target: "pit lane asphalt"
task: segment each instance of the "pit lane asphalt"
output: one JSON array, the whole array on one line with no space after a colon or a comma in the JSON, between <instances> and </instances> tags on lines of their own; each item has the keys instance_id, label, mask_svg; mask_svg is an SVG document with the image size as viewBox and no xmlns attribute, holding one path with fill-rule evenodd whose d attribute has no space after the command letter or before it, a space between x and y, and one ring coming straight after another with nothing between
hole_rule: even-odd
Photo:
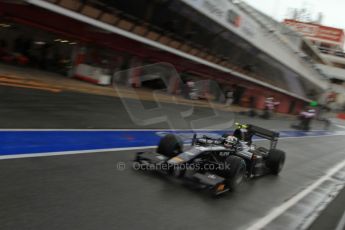
<instances>
[{"instance_id":1,"label":"pit lane asphalt","mask_svg":"<svg viewBox=\"0 0 345 230\"><path fill-rule=\"evenodd\" d=\"M164 122L143 126L136 123L130 118L123 104L119 98L64 91L57 93L48 92L39 90L0 86L0 128L7 129L112 129L169 129L168 123ZM184 108L187 109L192 107L163 103L168 114L172 114L171 120L175 120L173 129L191 129L191 121L195 121L199 119L211 117L215 115L214 111L207 108L198 107L194 107L193 114L185 119L185 123L173 116ZM255 124L272 129L289 130L291 124L295 121L291 118L277 116L270 120L266 120L259 118L251 118L231 112L222 113L224 117L238 121ZM143 101L144 109L157 108L156 102ZM313 124L313 129L323 129L324 123L315 121ZM218 122L219 118L214 118L215 122ZM140 107L137 112L141 112Z\"/></svg>"},{"instance_id":2,"label":"pit lane asphalt","mask_svg":"<svg viewBox=\"0 0 345 230\"><path fill-rule=\"evenodd\" d=\"M341 230L341 226L344 230L345 229L344 222L343 223L341 219L345 217L345 188L328 206L321 214L313 223L309 228L309 230L323 230L328 229Z\"/></svg>"},{"instance_id":3,"label":"pit lane asphalt","mask_svg":"<svg viewBox=\"0 0 345 230\"><path fill-rule=\"evenodd\" d=\"M280 140L279 147L288 152L287 166L279 177L270 176L246 182L238 192L230 193L218 199L214 199L201 192L190 189L175 181L170 181L163 178L129 169L135 151L112 152L62 156L0 160L0 229L145 229L209 229L213 228L224 229L240 229L244 228L321 176L330 168L344 158L345 138L338 136L330 137L291 139ZM57 94L36 90L6 87L0 87L0 128L106 128L167 128L167 124L161 123L144 127L137 125L130 120L120 100L115 98L68 92L62 92ZM258 124L267 128L288 129L292 121L284 119L263 120L257 118L252 119L237 115L237 120ZM213 113L203 108L196 108L190 120L206 117ZM117 162L126 162L127 169L123 171L116 170ZM146 109L156 106L151 102L145 102ZM191 128L184 124L176 128ZM317 129L324 124L317 124L313 127Z\"/></svg>"},{"instance_id":4,"label":"pit lane asphalt","mask_svg":"<svg viewBox=\"0 0 345 230\"><path fill-rule=\"evenodd\" d=\"M110 152L62 156L41 157L5 160L0 160L0 199L1 203L0 216L0 225L2 230L14 229L154 229L244 229L256 220L264 216L273 208L281 204L320 177L329 169L338 162L343 160L345 144L343 135L342 136L319 137L284 139L279 142L278 147L287 151L287 163L280 176L268 176L245 182L239 191L229 193L219 198L213 198L202 192L188 187L176 181L145 172L136 171L130 168L135 151ZM116 165L120 162L124 162L127 167L123 170L118 170ZM329 146L333 146L331 152Z\"/></svg>"}]
</instances>

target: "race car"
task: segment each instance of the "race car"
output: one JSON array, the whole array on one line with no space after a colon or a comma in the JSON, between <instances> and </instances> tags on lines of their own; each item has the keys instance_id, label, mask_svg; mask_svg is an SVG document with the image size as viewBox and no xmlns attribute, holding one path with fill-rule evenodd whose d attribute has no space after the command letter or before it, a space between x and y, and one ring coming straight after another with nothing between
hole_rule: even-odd
<instances>
[{"instance_id":1,"label":"race car","mask_svg":"<svg viewBox=\"0 0 345 230\"><path fill-rule=\"evenodd\" d=\"M160 141L156 152L137 152L134 162L136 168L144 170L148 169L158 171L171 176L185 180L205 189L215 195L218 195L231 190L235 190L243 182L245 178L251 178L269 174L278 175L282 169L285 161L285 152L276 148L277 142L279 137L279 133L265 129L252 125L246 125L247 139L245 140L238 137L239 133L238 127L231 135L226 133L220 137L199 136L194 133L190 146L185 147L181 138L174 134L169 134L163 137ZM251 138L257 136L269 140L270 144L270 148L258 147L253 144Z\"/></svg>"}]
</instances>

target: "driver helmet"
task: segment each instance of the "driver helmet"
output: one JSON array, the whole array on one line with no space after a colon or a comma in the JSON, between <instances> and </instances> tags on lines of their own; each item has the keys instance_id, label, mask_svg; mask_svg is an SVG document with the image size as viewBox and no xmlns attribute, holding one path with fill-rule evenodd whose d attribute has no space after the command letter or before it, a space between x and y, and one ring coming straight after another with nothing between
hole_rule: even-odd
<instances>
[{"instance_id":1,"label":"driver helmet","mask_svg":"<svg viewBox=\"0 0 345 230\"><path fill-rule=\"evenodd\" d=\"M239 139L234 136L228 136L224 141L224 146L227 148L231 148L235 147L236 143L237 145L238 140Z\"/></svg>"}]
</instances>

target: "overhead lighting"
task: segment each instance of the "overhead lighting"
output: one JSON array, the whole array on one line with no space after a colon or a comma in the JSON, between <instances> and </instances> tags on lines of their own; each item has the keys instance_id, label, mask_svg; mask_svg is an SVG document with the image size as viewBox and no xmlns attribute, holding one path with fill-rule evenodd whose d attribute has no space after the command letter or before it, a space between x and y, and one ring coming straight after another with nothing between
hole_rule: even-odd
<instances>
[{"instance_id":1,"label":"overhead lighting","mask_svg":"<svg viewBox=\"0 0 345 230\"><path fill-rule=\"evenodd\" d=\"M61 39L56 39L53 41L57 42L61 41Z\"/></svg>"},{"instance_id":2,"label":"overhead lighting","mask_svg":"<svg viewBox=\"0 0 345 230\"><path fill-rule=\"evenodd\" d=\"M70 42L67 40L62 40L59 42L64 43Z\"/></svg>"},{"instance_id":3,"label":"overhead lighting","mask_svg":"<svg viewBox=\"0 0 345 230\"><path fill-rule=\"evenodd\" d=\"M43 41L36 41L35 44L40 45L45 45L47 43Z\"/></svg>"},{"instance_id":4,"label":"overhead lighting","mask_svg":"<svg viewBox=\"0 0 345 230\"><path fill-rule=\"evenodd\" d=\"M9 24L4 23L0 23L0 27L7 28L12 26Z\"/></svg>"},{"instance_id":5,"label":"overhead lighting","mask_svg":"<svg viewBox=\"0 0 345 230\"><path fill-rule=\"evenodd\" d=\"M71 42L68 44L72 45L76 45L78 43L74 42Z\"/></svg>"}]
</instances>

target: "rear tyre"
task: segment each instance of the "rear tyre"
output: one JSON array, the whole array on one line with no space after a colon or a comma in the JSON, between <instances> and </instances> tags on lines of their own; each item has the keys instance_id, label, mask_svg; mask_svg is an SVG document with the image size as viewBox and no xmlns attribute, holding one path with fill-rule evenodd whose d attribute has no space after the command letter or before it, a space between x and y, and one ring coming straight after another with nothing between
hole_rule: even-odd
<instances>
[{"instance_id":1,"label":"rear tyre","mask_svg":"<svg viewBox=\"0 0 345 230\"><path fill-rule=\"evenodd\" d=\"M173 134L169 134L165 136L160 140L157 150L157 152L165 156L170 158L175 156L182 152L183 152L183 143L180 137L177 136Z\"/></svg>"},{"instance_id":2,"label":"rear tyre","mask_svg":"<svg viewBox=\"0 0 345 230\"><path fill-rule=\"evenodd\" d=\"M225 170L224 175L226 179L226 184L228 188L232 190L236 190L241 183L243 182L246 172L246 166L245 161L241 158L237 156L229 156L226 160L226 167L230 168Z\"/></svg>"},{"instance_id":3,"label":"rear tyre","mask_svg":"<svg viewBox=\"0 0 345 230\"><path fill-rule=\"evenodd\" d=\"M285 152L281 150L275 149L271 149L268 154L267 165L267 166L271 171L272 174L278 175L282 169L284 165L285 161Z\"/></svg>"}]
</instances>

